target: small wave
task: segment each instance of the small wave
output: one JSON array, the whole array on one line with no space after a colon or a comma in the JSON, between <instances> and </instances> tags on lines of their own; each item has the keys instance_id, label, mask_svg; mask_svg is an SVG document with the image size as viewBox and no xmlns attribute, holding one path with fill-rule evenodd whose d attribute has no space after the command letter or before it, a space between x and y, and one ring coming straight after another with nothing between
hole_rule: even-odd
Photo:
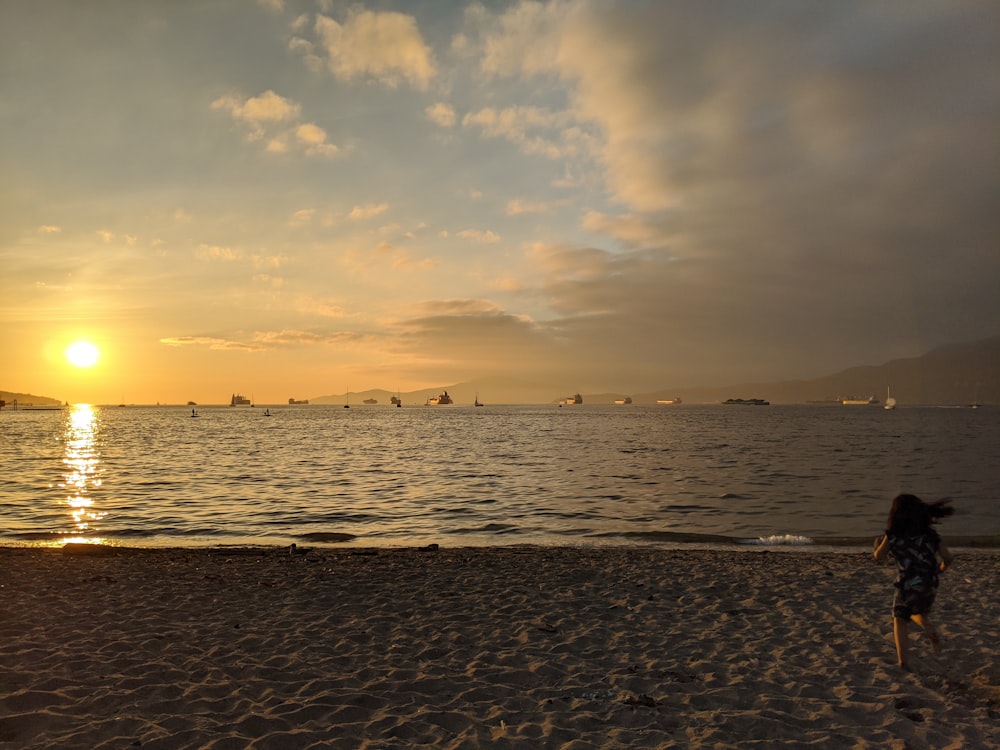
<instances>
[{"instance_id":1,"label":"small wave","mask_svg":"<svg viewBox=\"0 0 1000 750\"><path fill-rule=\"evenodd\" d=\"M311 532L297 535L297 538L304 541L308 541L316 543L321 542L335 543L352 541L356 539L356 535L348 533L332 532Z\"/></svg>"},{"instance_id":2,"label":"small wave","mask_svg":"<svg viewBox=\"0 0 1000 750\"><path fill-rule=\"evenodd\" d=\"M167 533L171 530L152 528L148 529L128 528L121 528L102 532L102 536L129 538L145 538L152 537Z\"/></svg>"},{"instance_id":3,"label":"small wave","mask_svg":"<svg viewBox=\"0 0 1000 750\"><path fill-rule=\"evenodd\" d=\"M805 546L815 544L812 538L804 536L788 534L782 535L774 535L758 537L757 539L747 539L739 541L741 544L752 545L783 546Z\"/></svg>"},{"instance_id":4,"label":"small wave","mask_svg":"<svg viewBox=\"0 0 1000 750\"><path fill-rule=\"evenodd\" d=\"M680 544L731 544L737 541L730 537L716 534L661 531L627 531L623 532L600 532L590 535L594 538L618 537L644 541Z\"/></svg>"}]
</instances>

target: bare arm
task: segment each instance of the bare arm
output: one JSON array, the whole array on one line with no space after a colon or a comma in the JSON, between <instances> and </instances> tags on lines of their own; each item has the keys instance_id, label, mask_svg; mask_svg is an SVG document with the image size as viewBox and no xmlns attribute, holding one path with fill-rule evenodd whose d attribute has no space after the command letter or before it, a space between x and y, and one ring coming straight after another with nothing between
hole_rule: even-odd
<instances>
[{"instance_id":1,"label":"bare arm","mask_svg":"<svg viewBox=\"0 0 1000 750\"><path fill-rule=\"evenodd\" d=\"M941 542L939 548L938 553L941 558L940 570L943 572L949 567L950 567L954 560L954 556L943 542Z\"/></svg>"},{"instance_id":2,"label":"bare arm","mask_svg":"<svg viewBox=\"0 0 1000 750\"><path fill-rule=\"evenodd\" d=\"M888 539L887 535L883 535L877 542L878 542L873 554L875 561L881 562L886 557L888 550Z\"/></svg>"}]
</instances>

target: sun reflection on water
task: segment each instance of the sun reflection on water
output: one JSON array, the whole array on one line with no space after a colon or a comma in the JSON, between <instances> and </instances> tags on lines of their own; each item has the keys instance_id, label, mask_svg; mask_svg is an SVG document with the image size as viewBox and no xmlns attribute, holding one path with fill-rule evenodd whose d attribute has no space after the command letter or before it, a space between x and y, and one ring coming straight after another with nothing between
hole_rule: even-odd
<instances>
[{"instance_id":1,"label":"sun reflection on water","mask_svg":"<svg viewBox=\"0 0 1000 750\"><path fill-rule=\"evenodd\" d=\"M62 486L68 493L65 501L72 521L72 538L63 541L99 543L104 540L95 535L94 524L108 515L94 508L94 500L88 495L92 490L101 486L100 467L100 455L97 441L99 425L97 409L88 404L76 404L69 413L64 440L65 450L63 461L65 469Z\"/></svg>"}]
</instances>

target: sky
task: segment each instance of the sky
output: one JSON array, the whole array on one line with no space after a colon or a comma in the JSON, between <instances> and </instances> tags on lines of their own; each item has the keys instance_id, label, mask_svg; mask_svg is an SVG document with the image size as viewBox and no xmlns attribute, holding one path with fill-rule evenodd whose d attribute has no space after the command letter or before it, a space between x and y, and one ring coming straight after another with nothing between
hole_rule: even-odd
<instances>
[{"instance_id":1,"label":"sky","mask_svg":"<svg viewBox=\"0 0 1000 750\"><path fill-rule=\"evenodd\" d=\"M577 391L628 392L812 377L1000 334L1000 6L993 0L853 2L607 2L599 1L499 2L284 0L1 0L0 10L0 388L89 403L225 402L235 390L269 403L372 388L409 391L496 376L552 385L554 398ZM78 340L98 347L97 363L77 367L64 354Z\"/></svg>"}]
</instances>

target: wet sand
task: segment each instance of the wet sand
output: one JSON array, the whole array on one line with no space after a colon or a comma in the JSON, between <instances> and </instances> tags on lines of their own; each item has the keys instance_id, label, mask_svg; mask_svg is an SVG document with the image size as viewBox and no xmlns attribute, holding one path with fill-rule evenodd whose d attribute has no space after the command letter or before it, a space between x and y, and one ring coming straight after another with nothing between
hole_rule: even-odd
<instances>
[{"instance_id":1,"label":"wet sand","mask_svg":"<svg viewBox=\"0 0 1000 750\"><path fill-rule=\"evenodd\" d=\"M944 637L944 652L936 656L920 633L912 634L912 673L896 668L890 614L894 569L859 553L522 547L364 550L320 548L294 555L289 550L0 548L0 748L379 748L725 748L729 747L946 748L1000 747L1000 612L1000 552L960 550L956 565L944 575L934 614Z\"/></svg>"}]
</instances>

